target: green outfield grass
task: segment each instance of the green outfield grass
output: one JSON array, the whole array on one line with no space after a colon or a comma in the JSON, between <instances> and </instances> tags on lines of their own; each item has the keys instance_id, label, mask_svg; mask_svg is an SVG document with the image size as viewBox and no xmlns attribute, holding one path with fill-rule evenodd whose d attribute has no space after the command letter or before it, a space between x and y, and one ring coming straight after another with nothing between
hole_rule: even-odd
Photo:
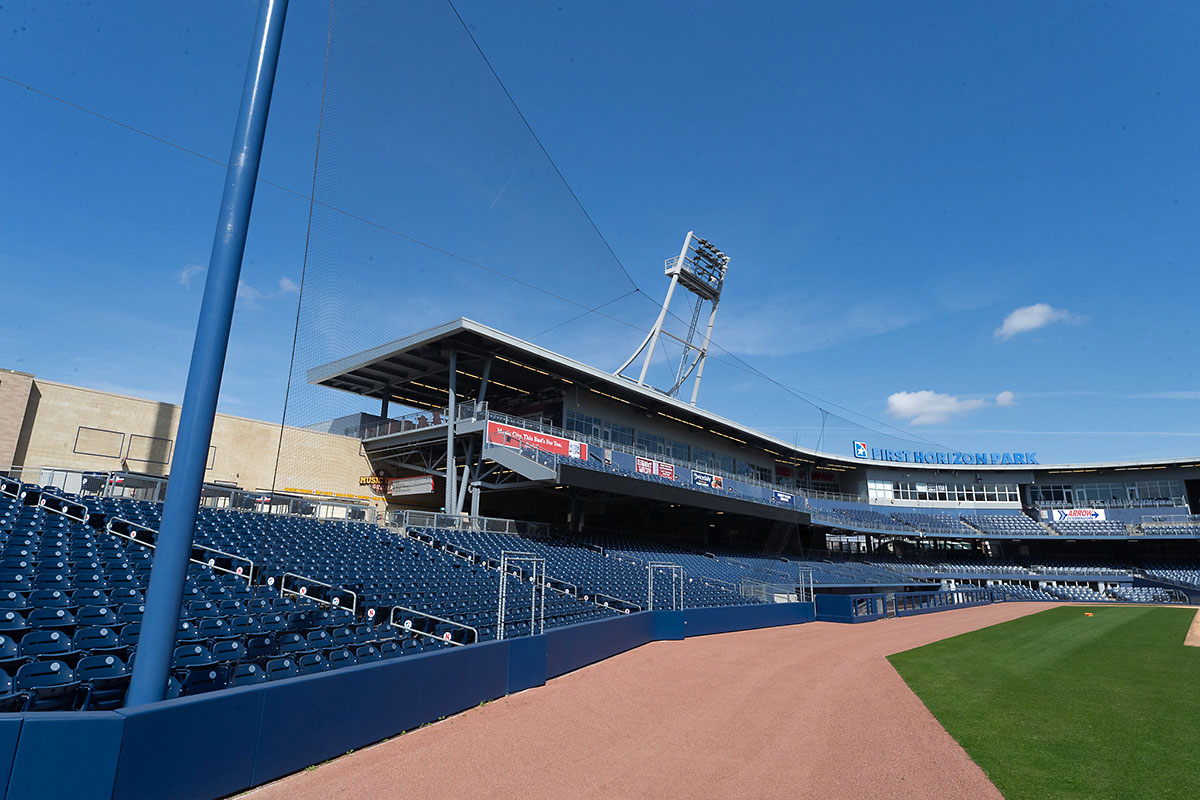
<instances>
[{"instance_id":1,"label":"green outfield grass","mask_svg":"<svg viewBox=\"0 0 1200 800\"><path fill-rule=\"evenodd\" d=\"M1089 606L1057 608L890 656L891 662L911 688L1007 798L1133 798L1151 800L1200 797L1200 649L1182 645L1195 610L1182 608Z\"/></svg>"}]
</instances>

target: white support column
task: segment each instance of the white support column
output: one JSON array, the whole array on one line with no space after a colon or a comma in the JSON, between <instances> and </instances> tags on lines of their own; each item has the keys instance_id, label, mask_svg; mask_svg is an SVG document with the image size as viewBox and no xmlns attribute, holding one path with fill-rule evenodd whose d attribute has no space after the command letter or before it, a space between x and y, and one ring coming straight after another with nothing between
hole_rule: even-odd
<instances>
[{"instance_id":1,"label":"white support column","mask_svg":"<svg viewBox=\"0 0 1200 800\"><path fill-rule=\"evenodd\" d=\"M697 402L698 394L707 355L715 322L719 300L713 300L712 307L708 323L702 348L698 357L697 370L690 405L695 406Z\"/></svg>"},{"instance_id":2,"label":"white support column","mask_svg":"<svg viewBox=\"0 0 1200 800\"><path fill-rule=\"evenodd\" d=\"M473 452L473 440L467 456L467 464L470 468L469 475L464 473L464 487L469 488L471 496L471 517L479 517L479 512L481 484L478 478L483 455L483 447L482 442L477 454ZM480 385L476 399L477 405L485 403L493 359L489 355L486 360L481 374ZM465 500L460 492L458 508L460 514L465 504ZM487 435L485 419L485 426L480 438L485 438Z\"/></svg>"},{"instance_id":3,"label":"white support column","mask_svg":"<svg viewBox=\"0 0 1200 800\"><path fill-rule=\"evenodd\" d=\"M481 488L479 479L472 482L471 491L471 516L476 518L480 516L480 502Z\"/></svg>"},{"instance_id":4,"label":"white support column","mask_svg":"<svg viewBox=\"0 0 1200 800\"><path fill-rule=\"evenodd\" d=\"M469 483L470 469L472 457L473 441L469 446L468 452L459 477L459 485L457 488L457 495L453 514L461 515L465 504L465 500Z\"/></svg>"},{"instance_id":5,"label":"white support column","mask_svg":"<svg viewBox=\"0 0 1200 800\"><path fill-rule=\"evenodd\" d=\"M663 324L670 305L675 288L678 284L679 274L683 267L694 232L689 231L678 257L677 268L672 277L665 300L650 336L648 348L638 380L638 385L645 385L645 378L655 350L658 338L661 333Z\"/></svg>"},{"instance_id":6,"label":"white support column","mask_svg":"<svg viewBox=\"0 0 1200 800\"><path fill-rule=\"evenodd\" d=\"M661 333L662 327L675 289L678 284L678 274L672 277L663 306L651 332L648 347L638 379L638 385L644 385L647 372L655 351L658 338Z\"/></svg>"}]
</instances>

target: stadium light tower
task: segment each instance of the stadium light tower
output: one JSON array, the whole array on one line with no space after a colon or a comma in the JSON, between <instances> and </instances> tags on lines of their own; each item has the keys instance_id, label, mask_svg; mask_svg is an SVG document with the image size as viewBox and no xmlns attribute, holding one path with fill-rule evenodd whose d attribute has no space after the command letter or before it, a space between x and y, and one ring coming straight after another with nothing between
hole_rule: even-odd
<instances>
[{"instance_id":1,"label":"stadium light tower","mask_svg":"<svg viewBox=\"0 0 1200 800\"><path fill-rule=\"evenodd\" d=\"M724 281L730 258L710 242L689 230L679 256L665 259L665 273L671 280L661 310L651 331L625 363L614 373L620 375L645 351L645 356L636 383L645 385L648 370L660 337L666 336L682 344L683 350L672 386L664 392L669 396L677 397L681 388L695 372L695 377L690 403L695 407ZM679 337L662 328L676 288L680 284L696 297L686 337ZM702 308L705 303L710 303L710 312L702 344L695 344L695 338Z\"/></svg>"}]
</instances>

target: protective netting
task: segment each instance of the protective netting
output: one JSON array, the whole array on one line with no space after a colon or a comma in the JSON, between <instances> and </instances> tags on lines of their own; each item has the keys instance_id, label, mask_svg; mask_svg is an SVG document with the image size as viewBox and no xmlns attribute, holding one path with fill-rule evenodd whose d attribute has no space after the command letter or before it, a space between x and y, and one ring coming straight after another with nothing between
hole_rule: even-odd
<instances>
[{"instance_id":1,"label":"protective netting","mask_svg":"<svg viewBox=\"0 0 1200 800\"><path fill-rule=\"evenodd\" d=\"M634 254L628 272L601 237L448 3L334 3L310 235L304 272L285 422L288 427L308 426L360 412L378 414L379 403L307 383L310 368L460 317L467 317L606 370L617 368L651 326L665 285L661 253ZM850 440L871 433L881 446L895 446L870 427L833 415L760 374L735 354L722 351L720 317L700 404L736 420L771 427L784 440L846 453ZM670 340L660 345L649 379L666 386L677 368L681 347ZM285 437L280 457L281 467L321 456L307 438ZM685 300L676 299L667 327L682 336L689 315ZM730 282L726 307L737 302L736 270Z\"/></svg>"}]
</instances>

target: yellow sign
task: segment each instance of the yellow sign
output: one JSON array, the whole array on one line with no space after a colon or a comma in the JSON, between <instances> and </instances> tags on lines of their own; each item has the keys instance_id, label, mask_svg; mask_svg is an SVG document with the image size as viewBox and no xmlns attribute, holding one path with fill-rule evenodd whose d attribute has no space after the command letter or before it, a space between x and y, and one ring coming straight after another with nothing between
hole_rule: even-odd
<instances>
[{"instance_id":1,"label":"yellow sign","mask_svg":"<svg viewBox=\"0 0 1200 800\"><path fill-rule=\"evenodd\" d=\"M347 499L363 500L368 501L378 499L372 496L365 496L353 494L332 492L316 490L287 487L283 491L313 496L317 496Z\"/></svg>"}]
</instances>

